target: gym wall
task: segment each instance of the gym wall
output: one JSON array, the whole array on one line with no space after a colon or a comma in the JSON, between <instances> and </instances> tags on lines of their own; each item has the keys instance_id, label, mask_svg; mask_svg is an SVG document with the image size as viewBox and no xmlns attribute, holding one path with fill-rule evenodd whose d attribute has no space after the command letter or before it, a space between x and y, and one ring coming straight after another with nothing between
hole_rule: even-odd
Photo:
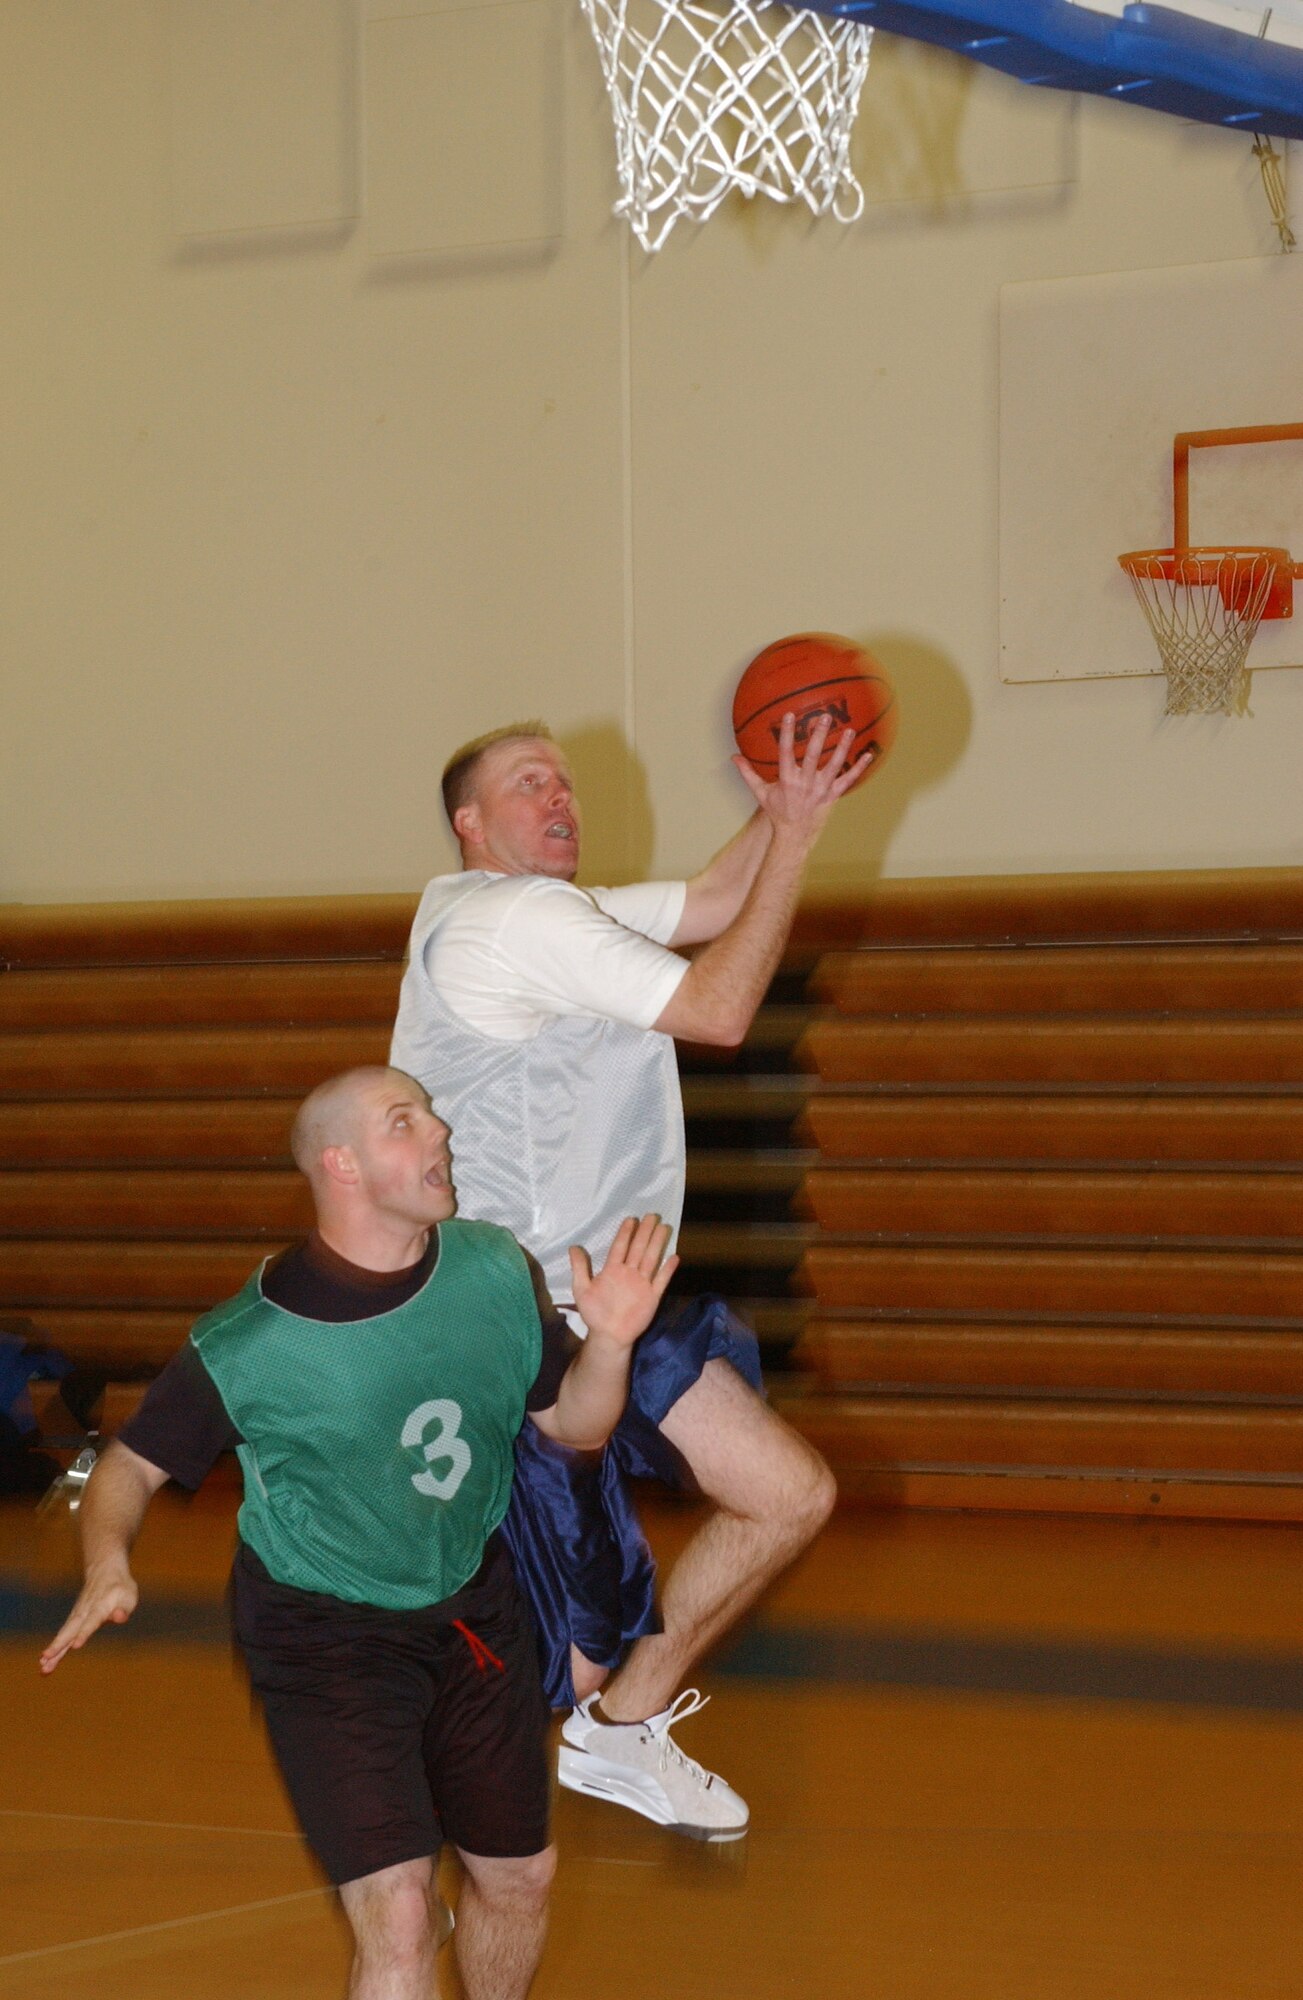
<instances>
[{"instance_id":1,"label":"gym wall","mask_svg":"<svg viewBox=\"0 0 1303 2000\"><path fill-rule=\"evenodd\" d=\"M452 745L507 718L544 713L573 751L588 801L590 880L691 869L736 826L747 800L727 761L730 686L748 655L781 633L813 626L850 632L874 648L898 679L905 718L893 758L834 821L814 871L824 887L866 886L875 876L1281 864L1303 859L1296 778L1303 672L1258 674L1246 717L1165 720L1156 677L1005 685L999 672L999 298L1006 284L1271 256L1275 241L1248 141L1114 105L1055 98L880 37L856 150L869 204L853 228L740 205L646 259L613 219L613 139L595 52L570 0L437 9L400 0L11 0L0 13L0 148L8 217L0 235L5 709L0 777L0 902L409 889L450 859L434 781Z\"/></svg>"}]
</instances>

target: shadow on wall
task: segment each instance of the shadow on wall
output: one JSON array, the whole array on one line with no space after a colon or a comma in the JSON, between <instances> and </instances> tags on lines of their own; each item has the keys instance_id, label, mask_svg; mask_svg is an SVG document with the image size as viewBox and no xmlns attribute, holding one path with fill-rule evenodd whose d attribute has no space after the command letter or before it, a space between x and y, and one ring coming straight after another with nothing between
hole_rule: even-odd
<instances>
[{"instance_id":1,"label":"shadow on wall","mask_svg":"<svg viewBox=\"0 0 1303 2000\"><path fill-rule=\"evenodd\" d=\"M852 164L868 202L919 201L938 209L971 195L960 157L964 123L970 115L976 65L947 51L878 33L875 38L868 80L852 135Z\"/></svg>"},{"instance_id":2,"label":"shadow on wall","mask_svg":"<svg viewBox=\"0 0 1303 2000\"><path fill-rule=\"evenodd\" d=\"M583 808L581 881L609 886L648 879L652 864L655 834L653 814L644 768L615 721L588 723L557 738L574 774L577 794Z\"/></svg>"},{"instance_id":3,"label":"shadow on wall","mask_svg":"<svg viewBox=\"0 0 1303 2000\"><path fill-rule=\"evenodd\" d=\"M908 635L884 633L857 639L885 667L895 687L900 710L897 740L881 768L837 806L821 839L810 870L810 885L819 892L867 889L879 876L896 830L915 798L943 781L960 762L972 732L972 705L968 687L950 657Z\"/></svg>"},{"instance_id":4,"label":"shadow on wall","mask_svg":"<svg viewBox=\"0 0 1303 2000\"><path fill-rule=\"evenodd\" d=\"M979 202L984 216L1031 216L1066 207L1077 175L1072 113L1065 93L1040 92L944 49L878 31L851 139L850 166L864 194L864 212L847 232L852 240L869 232L917 231L921 225L963 221ZM763 260L778 254L800 229L806 237L825 225L804 211L734 195L727 211Z\"/></svg>"}]
</instances>

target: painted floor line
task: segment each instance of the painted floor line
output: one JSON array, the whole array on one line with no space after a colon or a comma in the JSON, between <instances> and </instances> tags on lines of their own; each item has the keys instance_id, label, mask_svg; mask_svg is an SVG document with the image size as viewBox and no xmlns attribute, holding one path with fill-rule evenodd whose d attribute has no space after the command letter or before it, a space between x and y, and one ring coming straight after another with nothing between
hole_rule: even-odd
<instances>
[{"instance_id":1,"label":"painted floor line","mask_svg":"<svg viewBox=\"0 0 1303 2000\"><path fill-rule=\"evenodd\" d=\"M16 1964L111 1944L146 1935L160 1933L312 1898L323 1897L328 1893L324 1886L181 1917L169 1919L85 1938L0 1956L0 1969Z\"/></svg>"},{"instance_id":2,"label":"painted floor line","mask_svg":"<svg viewBox=\"0 0 1303 2000\"><path fill-rule=\"evenodd\" d=\"M935 1693L976 1693L1213 1709L1226 1712L1303 1716L1303 1653L1204 1651L1198 1644L1015 1632L970 1631L862 1622L761 1622L750 1623L712 1660L712 1672L723 1678L781 1682L815 1687L902 1688ZM97 1649L151 1641L231 1644L222 1606L163 1598L137 1613L129 1625L96 1636ZM6 1642L53 1628L59 1614L31 1593L7 1587L0 1577L0 1637Z\"/></svg>"},{"instance_id":3,"label":"painted floor line","mask_svg":"<svg viewBox=\"0 0 1303 2000\"><path fill-rule=\"evenodd\" d=\"M302 1837L292 1829L272 1829L226 1826L203 1823L160 1821L143 1818L16 1808L0 1808L0 1818L17 1817L46 1820L74 1821L92 1824L155 1828L161 1830L240 1835L298 1841Z\"/></svg>"},{"instance_id":4,"label":"painted floor line","mask_svg":"<svg viewBox=\"0 0 1303 2000\"><path fill-rule=\"evenodd\" d=\"M711 1665L720 1677L870 1688L900 1688L929 1693L963 1693L1205 1708L1227 1712L1303 1716L1303 1656L1242 1655L1150 1646L931 1630L808 1624L784 1626L757 1623L745 1629Z\"/></svg>"}]
</instances>

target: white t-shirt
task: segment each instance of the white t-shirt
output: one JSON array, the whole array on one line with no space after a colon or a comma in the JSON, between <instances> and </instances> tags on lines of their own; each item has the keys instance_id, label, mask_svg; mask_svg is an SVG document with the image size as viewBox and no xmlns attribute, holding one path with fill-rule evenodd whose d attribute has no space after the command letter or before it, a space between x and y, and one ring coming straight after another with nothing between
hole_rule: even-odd
<instances>
[{"instance_id":1,"label":"white t-shirt","mask_svg":"<svg viewBox=\"0 0 1303 2000\"><path fill-rule=\"evenodd\" d=\"M680 920L687 888L680 882L591 892L542 876L514 877L471 871L429 883L414 922L389 1059L423 1084L452 1131L453 1175L460 1215L505 1225L538 1259L558 1304L573 1296L568 1246L582 1244L598 1269L623 1218L655 1211L677 1232L683 1201L686 1157L674 1041L652 1028L688 970L685 962L664 947Z\"/></svg>"},{"instance_id":2,"label":"white t-shirt","mask_svg":"<svg viewBox=\"0 0 1303 2000\"><path fill-rule=\"evenodd\" d=\"M451 1010L486 1036L521 1041L535 1035L550 1017L586 1014L649 1030L671 999L687 969L686 961L665 949L682 916L687 885L674 881L587 890L544 876L508 876L472 871L432 882L425 896L447 884L476 881L478 891L455 904L424 945L425 970Z\"/></svg>"}]
</instances>

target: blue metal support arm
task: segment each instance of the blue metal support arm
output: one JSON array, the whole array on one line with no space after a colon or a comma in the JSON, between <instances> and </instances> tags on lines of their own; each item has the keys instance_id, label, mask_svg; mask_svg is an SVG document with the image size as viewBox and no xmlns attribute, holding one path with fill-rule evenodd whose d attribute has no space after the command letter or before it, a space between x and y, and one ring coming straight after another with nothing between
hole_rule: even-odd
<instances>
[{"instance_id":1,"label":"blue metal support arm","mask_svg":"<svg viewBox=\"0 0 1303 2000\"><path fill-rule=\"evenodd\" d=\"M1121 20L1063 0L930 0L923 6L908 0L842 0L818 10L840 18L853 18L898 35L952 49L1020 80L1046 87L1124 98L1179 117L1285 138L1303 138L1303 50L1209 23L1146 0L1127 6Z\"/></svg>"}]
</instances>

